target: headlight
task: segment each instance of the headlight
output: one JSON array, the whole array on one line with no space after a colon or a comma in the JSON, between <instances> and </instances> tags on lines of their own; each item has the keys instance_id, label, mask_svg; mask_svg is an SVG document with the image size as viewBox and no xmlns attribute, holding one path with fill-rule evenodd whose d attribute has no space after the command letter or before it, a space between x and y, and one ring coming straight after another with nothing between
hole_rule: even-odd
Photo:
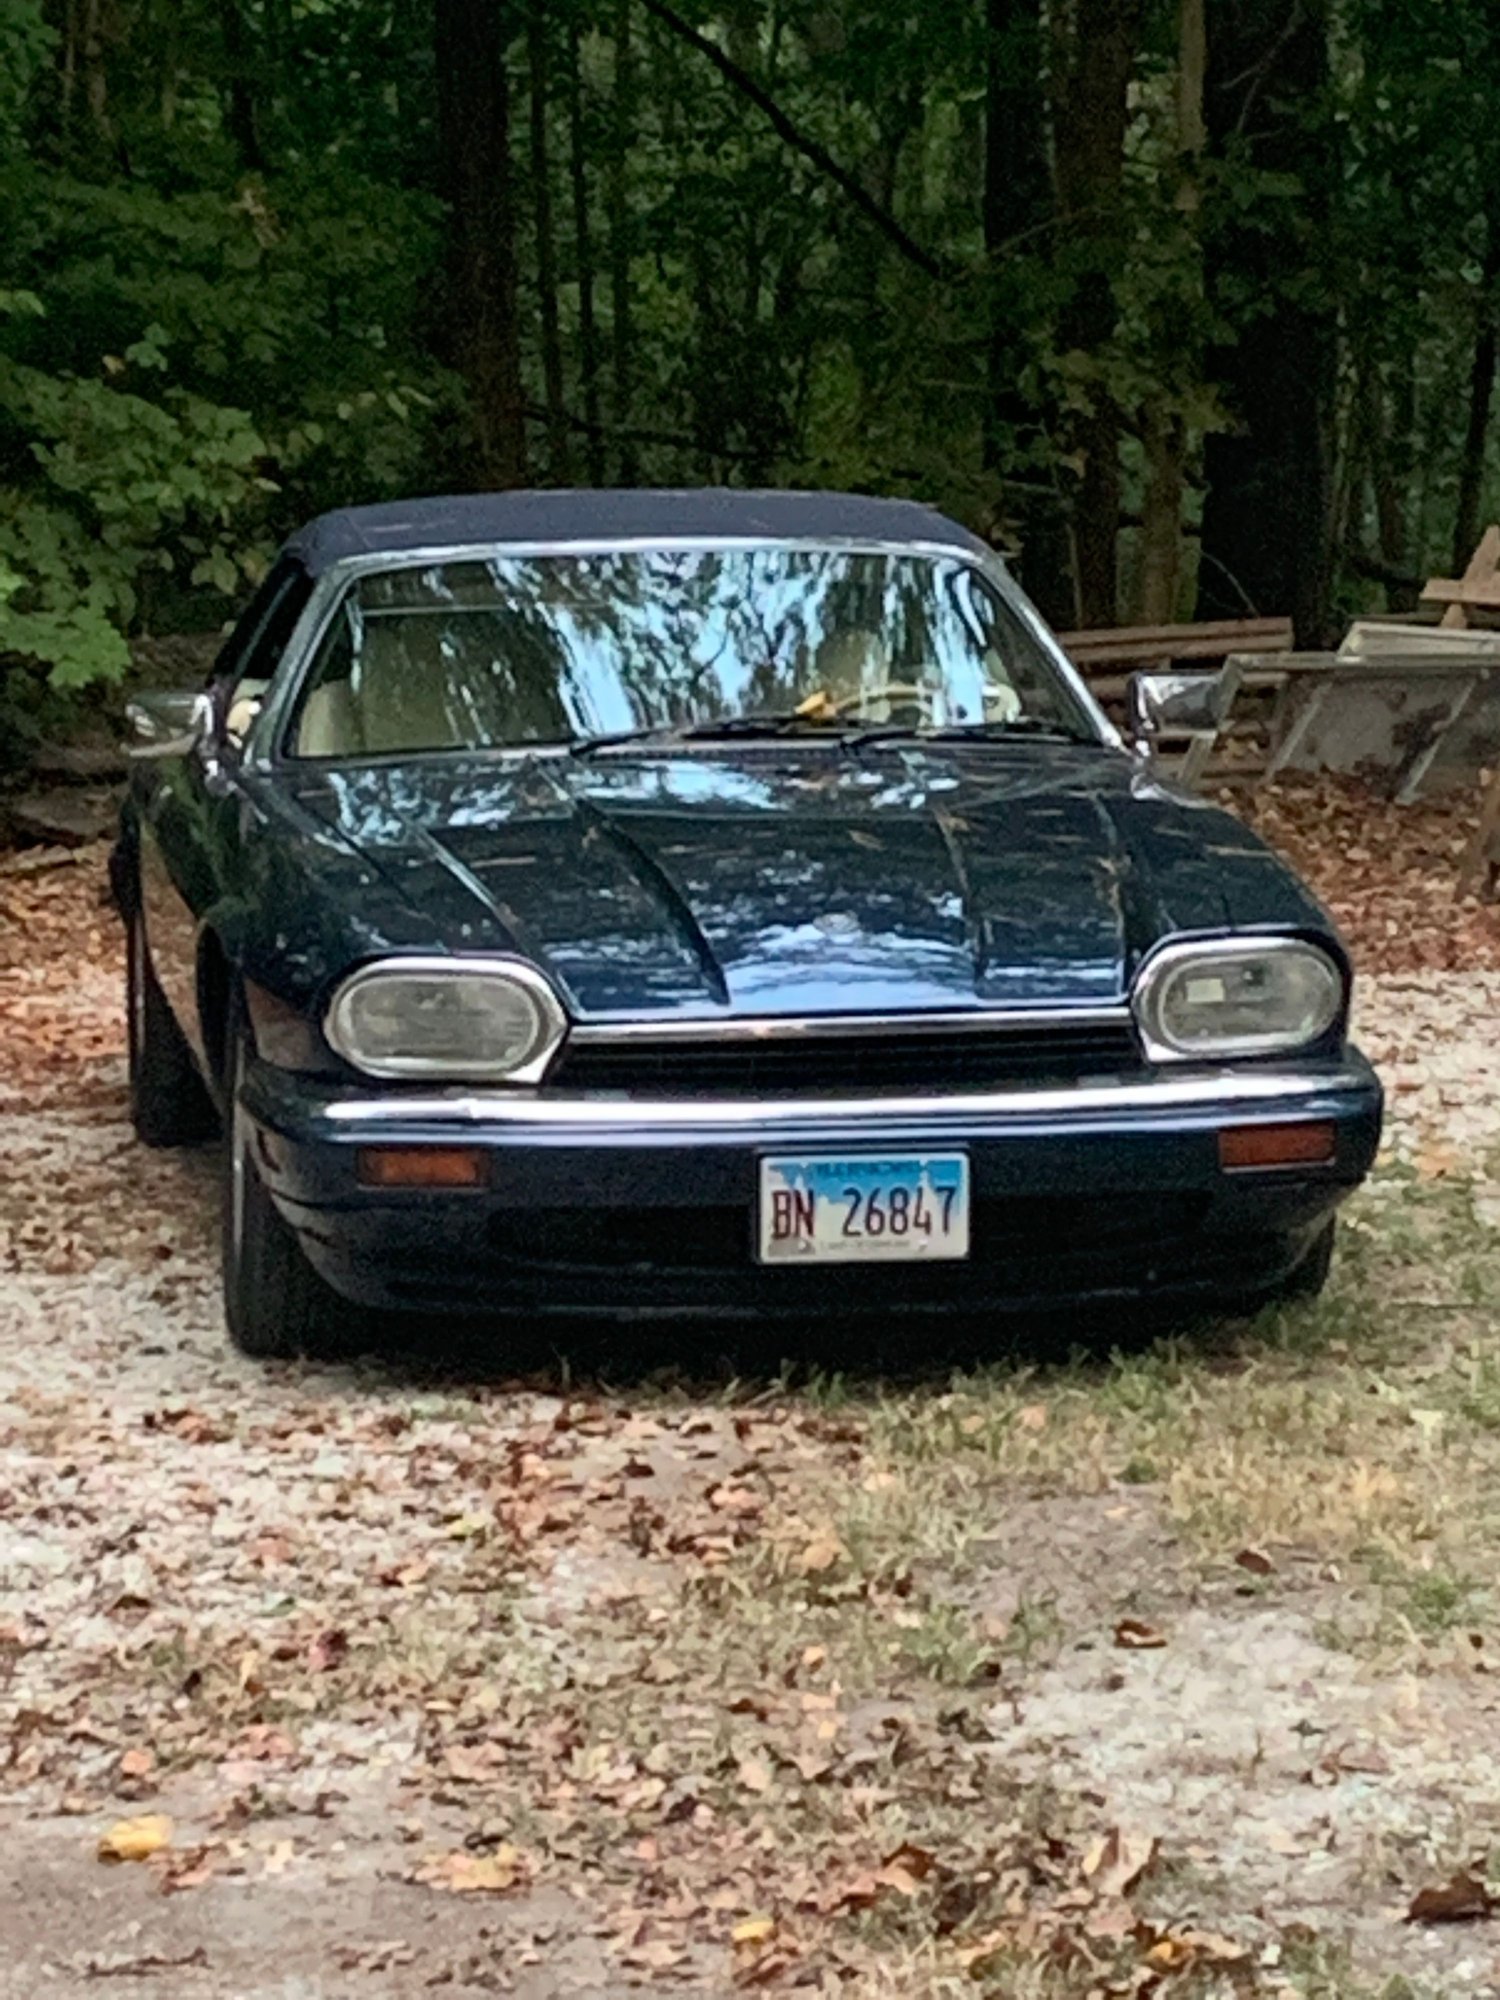
<instances>
[{"instance_id":1,"label":"headlight","mask_svg":"<svg viewBox=\"0 0 1500 2000\"><path fill-rule=\"evenodd\" d=\"M351 1064L373 1075L395 1078L499 1079L532 1084L543 1075L565 1032L566 1017L547 979L526 962L428 958L383 960L354 973L338 990L328 1010L325 1031L330 1045Z\"/></svg>"},{"instance_id":2,"label":"headlight","mask_svg":"<svg viewBox=\"0 0 1500 2000\"><path fill-rule=\"evenodd\" d=\"M1294 938L1174 944L1154 954L1143 968L1136 985L1134 1007L1148 1057L1154 1060L1247 1056L1292 1051L1318 1040L1338 1019L1345 1002L1344 977L1338 965L1319 947Z\"/></svg>"}]
</instances>

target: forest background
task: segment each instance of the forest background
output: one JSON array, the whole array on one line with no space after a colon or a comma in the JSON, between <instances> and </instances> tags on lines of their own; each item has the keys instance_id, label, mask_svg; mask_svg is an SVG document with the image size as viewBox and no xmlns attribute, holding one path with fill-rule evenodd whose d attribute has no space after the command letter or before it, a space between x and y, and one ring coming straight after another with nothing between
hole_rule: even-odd
<instances>
[{"instance_id":1,"label":"forest background","mask_svg":"<svg viewBox=\"0 0 1500 2000\"><path fill-rule=\"evenodd\" d=\"M1500 492L1489 454L1500 317L1500 10L1489 0L735 0L606 0L0 0L0 766L128 670L136 636L217 628L297 521L327 506L477 485L812 484L924 496L985 532L1059 627L1285 612L1315 645L1354 610L1410 608L1428 569L1461 565Z\"/></svg>"}]
</instances>

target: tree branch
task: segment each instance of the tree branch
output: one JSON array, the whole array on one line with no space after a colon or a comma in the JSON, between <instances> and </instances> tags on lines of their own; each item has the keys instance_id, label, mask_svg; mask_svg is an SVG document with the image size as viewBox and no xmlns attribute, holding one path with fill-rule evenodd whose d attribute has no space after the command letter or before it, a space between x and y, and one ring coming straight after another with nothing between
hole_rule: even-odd
<instances>
[{"instance_id":1,"label":"tree branch","mask_svg":"<svg viewBox=\"0 0 1500 2000\"><path fill-rule=\"evenodd\" d=\"M802 130L761 85L712 40L686 21L664 0L642 0L648 13L705 57L735 89L760 110L786 144L835 183L870 222L912 263L931 277L942 279L948 275L942 263L912 238L893 215L875 199L818 141Z\"/></svg>"},{"instance_id":2,"label":"tree branch","mask_svg":"<svg viewBox=\"0 0 1500 2000\"><path fill-rule=\"evenodd\" d=\"M749 448L707 446L691 436L662 429L633 425L611 425L592 420L564 409L557 414L561 423L568 431L602 441L654 444L691 453L699 458L722 459L728 462L751 462L757 455ZM550 413L544 405L528 403L523 406L523 414L529 422L544 423L548 421Z\"/></svg>"}]
</instances>

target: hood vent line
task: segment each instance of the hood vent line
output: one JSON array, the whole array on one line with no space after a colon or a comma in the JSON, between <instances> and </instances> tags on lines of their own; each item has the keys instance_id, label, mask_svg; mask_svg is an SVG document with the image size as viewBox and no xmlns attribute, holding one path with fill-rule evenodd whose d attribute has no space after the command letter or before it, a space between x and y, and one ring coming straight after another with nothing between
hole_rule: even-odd
<instances>
[{"instance_id":1,"label":"hood vent line","mask_svg":"<svg viewBox=\"0 0 1500 2000\"><path fill-rule=\"evenodd\" d=\"M652 854L583 793L574 799L575 811L599 837L605 838L624 852L641 875L656 887L679 935L695 958L712 998L725 1007L730 1003L729 988L713 950L681 890Z\"/></svg>"}]
</instances>

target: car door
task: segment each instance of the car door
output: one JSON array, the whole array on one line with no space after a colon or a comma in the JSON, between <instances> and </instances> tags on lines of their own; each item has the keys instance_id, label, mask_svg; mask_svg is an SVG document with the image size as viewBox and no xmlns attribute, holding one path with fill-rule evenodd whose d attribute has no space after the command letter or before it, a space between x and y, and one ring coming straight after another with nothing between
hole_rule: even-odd
<instances>
[{"instance_id":1,"label":"car door","mask_svg":"<svg viewBox=\"0 0 1500 2000\"><path fill-rule=\"evenodd\" d=\"M312 587L303 565L285 557L273 567L217 658L207 689L195 700L192 725L148 753L149 772L135 791L141 912L152 968L191 1049L211 1083L221 1051L209 1048L205 1034L202 979L204 927L214 908L232 888L238 873L243 801L238 778L242 746L255 709L279 664Z\"/></svg>"}]
</instances>

